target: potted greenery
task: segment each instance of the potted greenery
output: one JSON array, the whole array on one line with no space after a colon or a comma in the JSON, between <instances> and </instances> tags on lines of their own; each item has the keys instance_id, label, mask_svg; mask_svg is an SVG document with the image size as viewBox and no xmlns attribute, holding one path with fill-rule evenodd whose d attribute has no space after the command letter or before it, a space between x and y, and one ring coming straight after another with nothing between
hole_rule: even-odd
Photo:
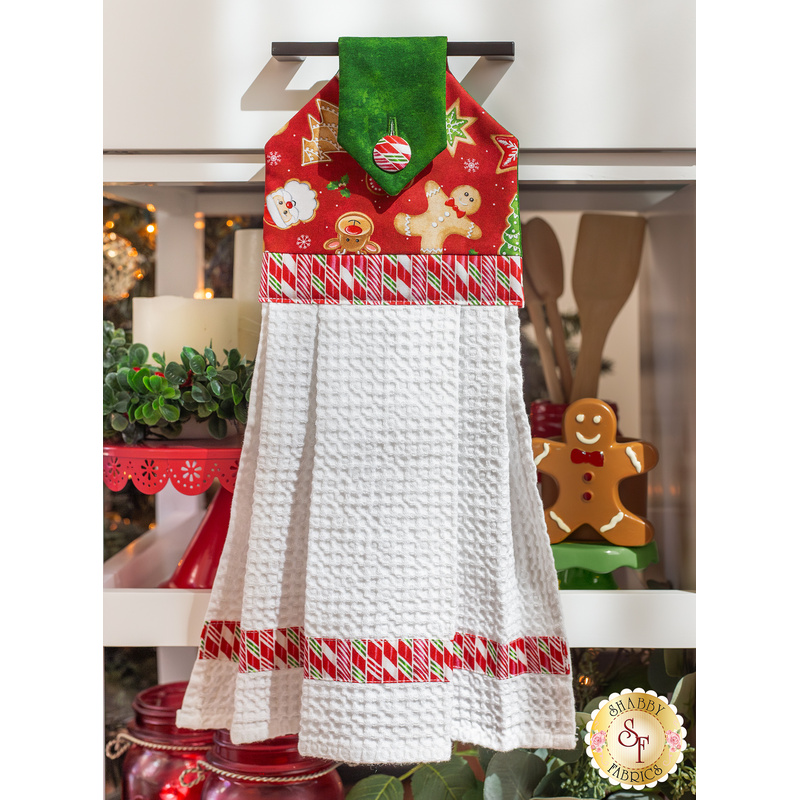
<instances>
[{"instance_id":1,"label":"potted greenery","mask_svg":"<svg viewBox=\"0 0 800 800\"><path fill-rule=\"evenodd\" d=\"M652 789L624 790L605 781L591 765L583 739L585 721L589 718L589 713L581 713L576 716L579 727L579 745L571 751L517 749L506 752L496 752L482 747L466 749L456 747L449 762L433 764L418 764L399 777L386 774L374 774L356 783L348 792L346 800L401 800L408 795L403 784L409 779L413 800L505 800L509 798L531 799L560 798L564 800L635 800L688 800L695 797L695 750L691 746L685 751L684 759L666 783Z\"/></svg>"},{"instance_id":2,"label":"potted greenery","mask_svg":"<svg viewBox=\"0 0 800 800\"><path fill-rule=\"evenodd\" d=\"M152 361L148 348L140 343L129 343L126 331L116 328L111 322L103 321L103 437L134 445L147 437L171 439L179 437L185 424L194 421L206 424L209 434L216 439L223 439L230 435L229 425L236 431L246 424L254 362L243 359L236 349L225 351L225 360L221 361L210 345L201 353L190 346L184 347L180 355L180 362L166 362L163 354L152 353Z\"/></svg>"},{"instance_id":3,"label":"potted greenery","mask_svg":"<svg viewBox=\"0 0 800 800\"><path fill-rule=\"evenodd\" d=\"M449 762L433 764L418 764L399 777L386 774L373 774L352 786L345 800L401 800L408 795L403 784L410 779L410 795L415 800L505 800L509 798L532 799L559 798L563 800L688 800L695 797L695 750L691 747L686 749L684 759L666 784L659 784L658 788L628 791L609 785L591 765L583 739L584 730L581 725L578 747L570 751L516 749L508 752L495 752L485 748L455 749ZM590 715L581 713L577 715L579 724Z\"/></svg>"},{"instance_id":4,"label":"potted greenery","mask_svg":"<svg viewBox=\"0 0 800 800\"><path fill-rule=\"evenodd\" d=\"M690 745L683 751L683 759L667 780L649 788L627 790L604 779L592 765L585 740L587 722L591 721L591 713L614 691L618 691L632 681L636 684L646 683L669 695L683 718L691 741L695 717L695 674L692 670L693 657L680 650L602 651L574 649L576 701L581 711L576 712L577 745L573 750L519 749L498 753L488 748L455 744L450 762L412 765L402 774L373 774L354 783L349 789L346 800L504 800L545 800L549 798L564 800L693 800L696 796L696 748Z\"/></svg>"}]
</instances>

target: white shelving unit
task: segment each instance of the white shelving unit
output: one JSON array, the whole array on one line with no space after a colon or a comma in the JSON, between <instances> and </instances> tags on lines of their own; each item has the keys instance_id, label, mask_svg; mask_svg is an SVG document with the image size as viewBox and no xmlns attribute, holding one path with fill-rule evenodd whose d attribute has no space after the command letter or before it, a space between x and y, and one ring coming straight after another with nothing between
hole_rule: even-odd
<instances>
[{"instance_id":1,"label":"white shelving unit","mask_svg":"<svg viewBox=\"0 0 800 800\"><path fill-rule=\"evenodd\" d=\"M154 588L171 573L203 512L163 522L104 566L104 644L109 647L138 646L159 648L159 674L165 679L187 678L191 663L185 648L197 648L210 592ZM658 215L660 208L676 205L685 216L687 201L679 199L692 191L694 172L691 153L672 154L654 165L645 164L641 153L593 153L590 166L583 154L562 153L545 165L540 154L524 154L525 166L520 170L522 219L533 211L593 210L626 211ZM630 648L635 647L695 648L695 595L693 590L622 590L612 591L563 591L562 598L568 639L572 647ZM177 192L195 199L192 209L205 209L209 213L260 213L263 200L254 156L231 156L227 163L215 155L203 159L196 155L157 157L106 155L107 193L143 203L151 197L157 204ZM691 558L693 544L692 507L662 509L672 538L661 553L673 553L672 572L680 572ZM674 475L667 473L650 491L656 504L675 502ZM203 181L197 167L203 164L223 164L219 183ZM663 465L675 460L668 447L683 451L685 440L660 445ZM187 264L186 286L193 288L196 272ZM648 410L643 400L642 438L646 438ZM683 501L693 493L693 487L680 487ZM154 177L148 185L123 179ZM248 177L236 183L234 167ZM550 178L532 179L540 168ZM646 256L651 267L659 261L657 255ZM672 407L667 414L680 415L682 410ZM634 175L638 178L625 180L623 175ZM694 369L688 361L683 371Z\"/></svg>"},{"instance_id":2,"label":"white shelving unit","mask_svg":"<svg viewBox=\"0 0 800 800\"><path fill-rule=\"evenodd\" d=\"M695 613L695 594L690 592L669 590L637 590L591 591L570 590L560 592L570 647L625 648L694 648L696 644L694 619ZM113 647L198 647L210 591L117 588L104 591L104 644Z\"/></svg>"},{"instance_id":3,"label":"white shelving unit","mask_svg":"<svg viewBox=\"0 0 800 800\"><path fill-rule=\"evenodd\" d=\"M136 646L164 648L159 657L159 674L174 679L187 676L192 662L180 649L197 648L210 592L154 588L171 573L203 512L167 520L104 565L104 644L111 647ZM665 590L622 590L614 591L563 591L562 596L568 639L572 647L638 647L695 648L695 594L691 591ZM662 169L640 164L638 154L625 161L624 154L616 153L617 170L636 170L643 182L610 182L587 169L582 172L574 167L561 173L551 164L553 180L522 183L523 216L532 209L624 210L658 214L658 208L677 205L680 210L687 204L678 200L690 191L692 168L686 164L668 167L676 181L665 184ZM668 421L690 411L694 395L688 395L687 409L676 407L674 398L656 413L642 398L642 438L648 438L648 418L657 433L664 475L651 477L652 518L658 532L668 532L669 540L659 550L673 574L685 574L687 584L693 580L693 486L681 486L675 482L686 478L685 449L694 443L675 438ZM107 185L108 193L138 199L191 190L199 206L239 214L263 202L260 192L247 191L247 184L205 186L211 191L173 187L166 180L154 186ZM694 278L684 275L672 293L665 291L660 281L675 284L679 271L666 278L657 271L648 295L640 300L640 314L654 301L686 305L680 287ZM658 392L666 376L642 374L642 391ZM694 365L687 359L675 390L679 393ZM665 257L651 252L646 258L651 269L662 265ZM646 354L646 336L642 342L642 360L656 365L661 357ZM661 320L663 310L649 308L653 320ZM187 271L187 280L193 288L194 271ZM117 177L125 173L122 167L114 167ZM651 228L656 232L660 224L657 217ZM674 430L686 430L685 420ZM669 329L659 332L671 337ZM649 342L658 351L659 343Z\"/></svg>"},{"instance_id":4,"label":"white shelving unit","mask_svg":"<svg viewBox=\"0 0 800 800\"><path fill-rule=\"evenodd\" d=\"M651 151L521 151L518 175L520 183L551 182L564 185L575 182L640 184L646 199L648 186L661 185L663 190L695 181L695 152L691 150L657 150ZM260 149L253 151L214 153L195 152L173 153L143 152L120 153L111 151L104 154L103 165L104 182L108 185L155 184L162 186L218 187L254 184L261 190L264 178L264 152Z\"/></svg>"},{"instance_id":5,"label":"white shelving unit","mask_svg":"<svg viewBox=\"0 0 800 800\"><path fill-rule=\"evenodd\" d=\"M211 590L158 589L158 584L169 577L202 516L201 511L157 526L106 562L104 573L104 645L114 647L198 647ZM571 590L561 592L569 643L575 647L658 647L695 648L695 594L690 592L646 590L588 591Z\"/></svg>"},{"instance_id":6,"label":"white shelving unit","mask_svg":"<svg viewBox=\"0 0 800 800\"><path fill-rule=\"evenodd\" d=\"M109 35L124 27L129 35L105 50L105 89L111 101L133 63L140 72L127 103L148 112L106 120L103 174L107 194L156 207L164 216L159 222L157 293L192 295L197 283L193 225L196 215L261 214L263 207L263 144L336 72L336 58L308 59L303 65L269 59L271 41L331 41L339 35L447 35L452 41L515 40L515 62L451 59L453 73L485 108L520 138L520 206L523 220L534 213L596 211L641 213L649 218L639 297L641 437L658 443L662 461L650 481L651 508L665 574L679 590L564 591L562 597L569 641L574 647L696 647L694 576L694 209L694 4L688 0L654 0L632 13L626 0L546 0L532 5L496 0L489 15L485 3L466 0L458 17L425 1L409 0L405 21L376 19L375 5L357 0L349 18L363 21L341 32L337 4L313 0L303 15L287 13L283 3L248 0L233 7L216 0L180 0L169 4L138 0L132 6L109 6L103 20ZM155 588L171 571L200 514L195 509L179 518L160 516L156 529L106 564L104 579L104 645L162 647L166 653L197 647L210 592Z\"/></svg>"}]
</instances>

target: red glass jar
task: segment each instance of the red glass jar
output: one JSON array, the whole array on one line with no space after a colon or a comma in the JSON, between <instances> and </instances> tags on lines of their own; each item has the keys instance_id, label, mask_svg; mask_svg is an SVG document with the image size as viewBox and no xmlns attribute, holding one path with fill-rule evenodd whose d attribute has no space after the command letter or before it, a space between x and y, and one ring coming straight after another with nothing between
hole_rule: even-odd
<instances>
[{"instance_id":1,"label":"red glass jar","mask_svg":"<svg viewBox=\"0 0 800 800\"><path fill-rule=\"evenodd\" d=\"M213 746L205 760L208 764L202 795L203 800L344 800L344 791L342 781L332 761L303 757L297 752L297 735L289 735L259 742L237 745L232 744L227 729L214 732ZM254 778L290 779L290 782L268 782L252 780Z\"/></svg>"},{"instance_id":2,"label":"red glass jar","mask_svg":"<svg viewBox=\"0 0 800 800\"><path fill-rule=\"evenodd\" d=\"M180 776L186 769L195 767L198 760L205 756L213 741L213 731L184 729L176 726L176 714L182 703L187 681L154 686L139 693L133 702L134 718L127 728L131 736L152 746L133 744L126 754L122 768L122 800L200 800L203 786L187 787L181 783Z\"/></svg>"}]
</instances>

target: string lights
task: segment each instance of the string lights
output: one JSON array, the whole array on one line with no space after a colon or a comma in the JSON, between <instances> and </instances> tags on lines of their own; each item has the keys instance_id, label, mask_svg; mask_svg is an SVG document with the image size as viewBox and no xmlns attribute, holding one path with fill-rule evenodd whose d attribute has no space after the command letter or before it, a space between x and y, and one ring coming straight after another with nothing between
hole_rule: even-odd
<instances>
[{"instance_id":1,"label":"string lights","mask_svg":"<svg viewBox=\"0 0 800 800\"><path fill-rule=\"evenodd\" d=\"M128 239L110 230L104 230L103 237L103 302L117 302L128 297L133 286L145 276L140 267L140 258L137 250ZM109 228L108 222L105 228Z\"/></svg>"}]
</instances>

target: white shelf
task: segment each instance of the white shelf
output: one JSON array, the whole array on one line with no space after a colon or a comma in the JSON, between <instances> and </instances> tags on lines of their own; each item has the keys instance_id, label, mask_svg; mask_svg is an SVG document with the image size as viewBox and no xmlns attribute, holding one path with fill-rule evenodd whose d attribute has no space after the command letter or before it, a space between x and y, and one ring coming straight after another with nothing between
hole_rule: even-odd
<instances>
[{"instance_id":1,"label":"white shelf","mask_svg":"<svg viewBox=\"0 0 800 800\"><path fill-rule=\"evenodd\" d=\"M560 592L568 641L571 647L632 648L696 648L696 595L692 592L669 590L569 590Z\"/></svg>"},{"instance_id":2,"label":"white shelf","mask_svg":"<svg viewBox=\"0 0 800 800\"><path fill-rule=\"evenodd\" d=\"M143 647L198 646L211 590L155 589L108 589L104 590L104 621L103 642L106 647Z\"/></svg>"},{"instance_id":3,"label":"white shelf","mask_svg":"<svg viewBox=\"0 0 800 800\"><path fill-rule=\"evenodd\" d=\"M521 151L519 164L520 206L521 211L547 211L646 212L696 180L695 150L612 151ZM217 216L236 213L259 216L263 213L264 159L263 150L232 152L107 152L103 163L105 194L118 199L141 204L152 203L159 208L178 199L194 212Z\"/></svg>"},{"instance_id":4,"label":"white shelf","mask_svg":"<svg viewBox=\"0 0 800 800\"><path fill-rule=\"evenodd\" d=\"M105 562L103 566L103 585L105 589L118 588L155 588L170 577L189 543L206 511L199 511L184 517L178 517L167 524L158 525L138 538Z\"/></svg>"},{"instance_id":5,"label":"white shelf","mask_svg":"<svg viewBox=\"0 0 800 800\"><path fill-rule=\"evenodd\" d=\"M696 179L695 151L690 149L681 150L611 151L520 151L518 179L523 184L530 182L561 183L585 182L589 183L626 182L686 184ZM254 184L263 190L264 172L264 150L208 152L171 151L107 152L103 158L103 181L108 186L138 184L169 186L208 186L237 184L241 185Z\"/></svg>"},{"instance_id":6,"label":"white shelf","mask_svg":"<svg viewBox=\"0 0 800 800\"><path fill-rule=\"evenodd\" d=\"M114 647L136 646L151 647L198 647L211 590L160 589L158 584L169 578L202 517L203 511L185 516L175 515L146 533L104 564L104 645ZM696 644L695 618L696 596L693 592L666 590L564 590L561 595L568 641L574 647L637 648L694 648Z\"/></svg>"},{"instance_id":7,"label":"white shelf","mask_svg":"<svg viewBox=\"0 0 800 800\"><path fill-rule=\"evenodd\" d=\"M264 151L226 153L143 152L135 153L106 153L103 157L103 182L107 185L146 184L185 186L196 186L212 184L243 183L264 184Z\"/></svg>"},{"instance_id":8,"label":"white shelf","mask_svg":"<svg viewBox=\"0 0 800 800\"><path fill-rule=\"evenodd\" d=\"M679 591L641 590L591 591L572 590L561 593L567 636L570 647L629 648L696 648L695 614L696 598L694 593ZM198 646L211 590L149 589L104 589L104 645L116 647L131 646L153 647L166 646Z\"/></svg>"}]
</instances>

